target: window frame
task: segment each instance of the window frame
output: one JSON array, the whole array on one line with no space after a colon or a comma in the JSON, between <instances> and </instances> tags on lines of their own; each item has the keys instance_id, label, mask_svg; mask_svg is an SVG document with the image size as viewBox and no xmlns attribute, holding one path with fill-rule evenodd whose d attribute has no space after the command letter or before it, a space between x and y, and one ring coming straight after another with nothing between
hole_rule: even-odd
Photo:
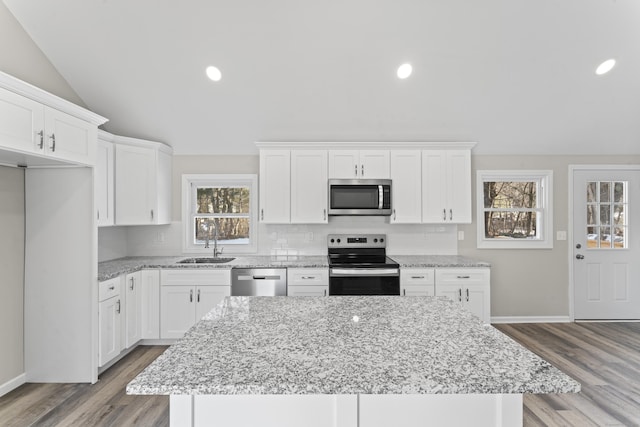
<instances>
[{"instance_id":1,"label":"window frame","mask_svg":"<svg viewBox=\"0 0 640 427\"><path fill-rule=\"evenodd\" d=\"M553 248L553 170L478 170L476 174L476 195L477 245L478 249L548 249ZM497 182L524 181L538 182L538 190L536 194L537 208L541 214L537 217L540 238L534 239L493 239L485 237L484 182Z\"/></svg>"},{"instance_id":2,"label":"window frame","mask_svg":"<svg viewBox=\"0 0 640 427\"><path fill-rule=\"evenodd\" d=\"M250 231L248 244L219 244L218 248L226 253L234 254L243 253L257 253L258 247L258 180L256 174L182 174L182 212L183 234L183 252L197 254L213 254L213 242L210 243L210 248L204 248L204 244L193 244L195 222L193 218L197 215L194 210L195 206L196 188L206 186L214 187L225 186L248 186L250 191L249 214Z\"/></svg>"}]
</instances>

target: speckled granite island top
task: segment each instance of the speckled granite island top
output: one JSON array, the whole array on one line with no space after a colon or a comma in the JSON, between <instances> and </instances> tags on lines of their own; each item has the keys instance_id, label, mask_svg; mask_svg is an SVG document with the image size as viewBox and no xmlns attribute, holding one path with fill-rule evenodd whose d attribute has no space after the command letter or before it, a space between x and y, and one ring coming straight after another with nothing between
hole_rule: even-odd
<instances>
[{"instance_id":1,"label":"speckled granite island top","mask_svg":"<svg viewBox=\"0 0 640 427\"><path fill-rule=\"evenodd\" d=\"M467 311L447 299L427 297L400 298L395 296L335 296L323 298L303 297L228 297L208 314L128 385L127 394L204 395L299 394L388 394L558 393L579 392L580 384L492 327L483 325Z\"/></svg>"}]
</instances>

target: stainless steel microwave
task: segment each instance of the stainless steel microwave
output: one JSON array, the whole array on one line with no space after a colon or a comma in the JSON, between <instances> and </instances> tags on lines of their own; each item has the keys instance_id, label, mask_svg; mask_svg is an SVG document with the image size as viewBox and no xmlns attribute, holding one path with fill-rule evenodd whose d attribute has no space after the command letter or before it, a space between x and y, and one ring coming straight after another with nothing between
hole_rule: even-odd
<instances>
[{"instance_id":1,"label":"stainless steel microwave","mask_svg":"<svg viewBox=\"0 0 640 427\"><path fill-rule=\"evenodd\" d=\"M387 179L330 179L328 183L329 191L329 215L391 215L392 211L391 206L391 180Z\"/></svg>"}]
</instances>

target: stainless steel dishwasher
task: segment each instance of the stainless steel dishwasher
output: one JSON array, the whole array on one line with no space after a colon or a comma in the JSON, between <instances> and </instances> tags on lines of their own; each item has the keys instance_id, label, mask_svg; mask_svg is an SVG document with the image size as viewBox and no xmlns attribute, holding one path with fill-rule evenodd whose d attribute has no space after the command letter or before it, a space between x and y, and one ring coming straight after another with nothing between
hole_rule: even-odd
<instances>
[{"instance_id":1,"label":"stainless steel dishwasher","mask_svg":"<svg viewBox=\"0 0 640 427\"><path fill-rule=\"evenodd\" d=\"M232 268L231 273L232 278L231 283L231 296L287 296L287 289L286 268Z\"/></svg>"}]
</instances>

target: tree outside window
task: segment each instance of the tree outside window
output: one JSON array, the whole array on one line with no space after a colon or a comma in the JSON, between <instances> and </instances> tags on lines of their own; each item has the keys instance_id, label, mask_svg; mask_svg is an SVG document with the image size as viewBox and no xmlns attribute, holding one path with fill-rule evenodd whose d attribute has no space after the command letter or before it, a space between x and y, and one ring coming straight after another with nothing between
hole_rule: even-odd
<instances>
[{"instance_id":1,"label":"tree outside window","mask_svg":"<svg viewBox=\"0 0 640 427\"><path fill-rule=\"evenodd\" d=\"M478 171L478 247L523 247L551 247L552 243L551 234L551 208L550 204L551 184L552 171Z\"/></svg>"},{"instance_id":2,"label":"tree outside window","mask_svg":"<svg viewBox=\"0 0 640 427\"><path fill-rule=\"evenodd\" d=\"M219 246L234 245L227 252L255 252L257 248L257 181L256 175L183 175L183 215L185 226L185 233L184 248L185 252L201 252L210 251L206 248L208 241L211 246L216 238Z\"/></svg>"}]
</instances>

